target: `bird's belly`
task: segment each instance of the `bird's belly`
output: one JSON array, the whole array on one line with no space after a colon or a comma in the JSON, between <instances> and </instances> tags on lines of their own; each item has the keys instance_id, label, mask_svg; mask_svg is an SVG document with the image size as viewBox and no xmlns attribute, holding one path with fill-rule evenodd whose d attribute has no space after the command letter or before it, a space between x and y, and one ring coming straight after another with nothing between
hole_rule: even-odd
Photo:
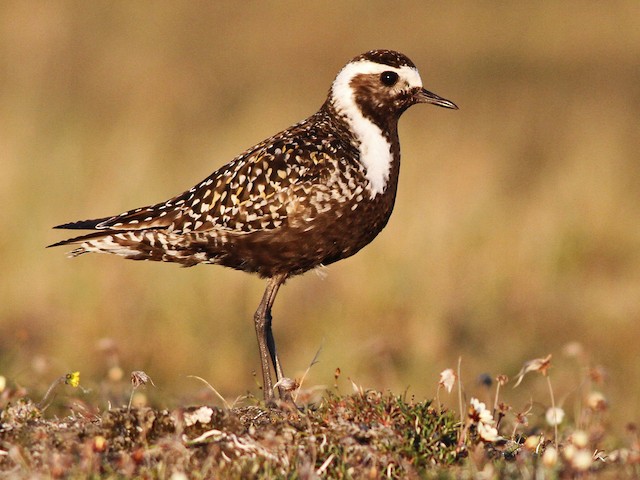
<instances>
[{"instance_id":1,"label":"bird's belly","mask_svg":"<svg viewBox=\"0 0 640 480\"><path fill-rule=\"evenodd\" d=\"M211 262L240 270L257 273L261 276L268 277L281 273L286 273L290 276L299 274L321 265L327 265L348 257L356 253L373 240L386 224L392 209L370 209L365 206L360 206L354 210L350 208L342 211L337 210L317 217L306 222L296 222L293 226L287 225L277 229L256 232L228 239L223 251L212 252Z\"/></svg>"}]
</instances>

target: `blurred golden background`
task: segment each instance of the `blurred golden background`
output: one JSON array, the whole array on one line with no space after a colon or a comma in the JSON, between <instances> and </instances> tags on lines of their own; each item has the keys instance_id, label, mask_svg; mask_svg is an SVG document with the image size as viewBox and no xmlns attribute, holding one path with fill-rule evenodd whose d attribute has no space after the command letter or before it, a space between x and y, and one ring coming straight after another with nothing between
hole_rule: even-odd
<instances>
[{"instance_id":1,"label":"blurred golden background","mask_svg":"<svg viewBox=\"0 0 640 480\"><path fill-rule=\"evenodd\" d=\"M250 390L260 396L252 374L259 366L252 316L263 292L263 280L220 267L182 268L95 255L69 261L64 250L43 248L67 235L50 227L67 221L104 216L161 201L187 189L246 148L316 111L337 72L351 57L374 48L396 49L408 55L419 67L426 87L460 105L456 112L425 106L413 107L400 121L403 161L396 209L386 230L359 255L330 267L326 278L310 273L287 282L274 308L274 330L287 374L300 378L320 346L323 351L304 384L333 386L335 367L362 386L433 397L440 370L454 366L461 355L463 383L469 394L477 390L476 377L482 373L515 375L524 361L554 353L551 377L561 398L573 403L581 378L575 368L601 364L608 374L602 389L610 402L613 423L637 420L640 403L640 127L640 2L612 2L258 2L56 2L4 1L0 7L0 374L26 387L43 388L59 374L80 369L86 384L101 382L109 363L96 346L103 337L114 339L124 371L145 369L158 387L148 392L165 405L191 398L202 386L185 375L203 376L229 399ZM523 404L547 386L532 379L507 394ZM578 341L590 358L585 364L562 355L565 345Z\"/></svg>"}]
</instances>

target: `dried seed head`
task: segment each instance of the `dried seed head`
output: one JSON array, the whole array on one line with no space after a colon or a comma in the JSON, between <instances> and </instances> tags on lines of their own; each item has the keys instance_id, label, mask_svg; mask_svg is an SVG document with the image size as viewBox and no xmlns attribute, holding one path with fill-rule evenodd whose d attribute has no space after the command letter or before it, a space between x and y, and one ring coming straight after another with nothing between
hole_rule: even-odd
<instances>
[{"instance_id":1,"label":"dried seed head","mask_svg":"<svg viewBox=\"0 0 640 480\"><path fill-rule=\"evenodd\" d=\"M503 374L501 374L496 377L496 381L500 386L504 386L509 380L508 376Z\"/></svg>"},{"instance_id":2,"label":"dried seed head","mask_svg":"<svg viewBox=\"0 0 640 480\"><path fill-rule=\"evenodd\" d=\"M523 378L526 374L530 372L537 371L546 376L549 368L552 356L550 353L547 357L535 359L525 362L523 366L517 376L517 381L513 388L516 388L520 384Z\"/></svg>"},{"instance_id":3,"label":"dried seed head","mask_svg":"<svg viewBox=\"0 0 640 480\"><path fill-rule=\"evenodd\" d=\"M503 416L506 415L507 412L511 410L511 406L503 402L499 402L497 408L498 413Z\"/></svg>"},{"instance_id":4,"label":"dried seed head","mask_svg":"<svg viewBox=\"0 0 640 480\"><path fill-rule=\"evenodd\" d=\"M444 370L440 373L439 387L440 386L446 389L448 393L451 393L457 379L457 376L453 369L449 368Z\"/></svg>"},{"instance_id":5,"label":"dried seed head","mask_svg":"<svg viewBox=\"0 0 640 480\"><path fill-rule=\"evenodd\" d=\"M155 386L151 378L143 371L132 371L131 374L131 382L134 389L135 389L142 385L147 385L145 384L150 383Z\"/></svg>"},{"instance_id":6,"label":"dried seed head","mask_svg":"<svg viewBox=\"0 0 640 480\"><path fill-rule=\"evenodd\" d=\"M565 417L565 413L563 409L559 407L552 407L546 410L545 418L547 422L550 426L556 426L562 423Z\"/></svg>"},{"instance_id":7,"label":"dried seed head","mask_svg":"<svg viewBox=\"0 0 640 480\"><path fill-rule=\"evenodd\" d=\"M595 391L588 393L586 404L587 403L588 408L595 412L603 412L607 410L608 406L607 401L605 397L602 393Z\"/></svg>"},{"instance_id":8,"label":"dried seed head","mask_svg":"<svg viewBox=\"0 0 640 480\"><path fill-rule=\"evenodd\" d=\"M286 392L291 392L298 388L299 386L298 382L296 380L286 377L285 377L281 379L274 385L274 389L279 388L285 391Z\"/></svg>"},{"instance_id":9,"label":"dried seed head","mask_svg":"<svg viewBox=\"0 0 640 480\"><path fill-rule=\"evenodd\" d=\"M522 412L519 412L515 414L515 419L517 423L524 426L528 426L528 417L531 412L533 405L529 403L526 410Z\"/></svg>"}]
</instances>

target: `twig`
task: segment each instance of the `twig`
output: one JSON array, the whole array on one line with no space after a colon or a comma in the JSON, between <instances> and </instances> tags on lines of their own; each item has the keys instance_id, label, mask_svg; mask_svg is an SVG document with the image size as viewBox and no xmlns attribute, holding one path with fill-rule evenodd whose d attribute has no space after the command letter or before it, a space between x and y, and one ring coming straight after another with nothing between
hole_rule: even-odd
<instances>
[{"instance_id":1,"label":"twig","mask_svg":"<svg viewBox=\"0 0 640 480\"><path fill-rule=\"evenodd\" d=\"M200 381L210 388L213 392L223 403L226 409L231 409L231 407L223 396L207 381L201 377L194 375L188 375L187 378L192 378L196 379Z\"/></svg>"},{"instance_id":2,"label":"twig","mask_svg":"<svg viewBox=\"0 0 640 480\"><path fill-rule=\"evenodd\" d=\"M463 410L462 391L461 372L461 362L462 358L459 355L457 368L458 386L458 395L460 415L460 419L461 425L464 425L464 428L459 431L458 445L462 445L466 438L466 434L468 423L466 420L466 417Z\"/></svg>"},{"instance_id":3,"label":"twig","mask_svg":"<svg viewBox=\"0 0 640 480\"><path fill-rule=\"evenodd\" d=\"M546 378L549 389L551 402L552 411L554 412L554 417L556 417L557 413L555 406L555 402L554 395L550 379L550 376L547 375ZM556 450L558 447L558 425L557 418L554 418L554 443Z\"/></svg>"},{"instance_id":4,"label":"twig","mask_svg":"<svg viewBox=\"0 0 640 480\"><path fill-rule=\"evenodd\" d=\"M463 407L462 396L461 375L461 355L458 359L457 373L458 377L458 396L459 404L460 416L461 422L464 421L464 416Z\"/></svg>"},{"instance_id":5,"label":"twig","mask_svg":"<svg viewBox=\"0 0 640 480\"><path fill-rule=\"evenodd\" d=\"M311 362L305 371L301 379L293 396L293 401L296 402L303 383L306 377L310 370L318 361L319 356L322 350L322 344L318 349L313 358Z\"/></svg>"},{"instance_id":6,"label":"twig","mask_svg":"<svg viewBox=\"0 0 640 480\"><path fill-rule=\"evenodd\" d=\"M75 388L79 386L79 372L73 372L61 376L54 381L49 387L43 398L36 406L39 410L44 411L50 405L54 397L48 402L47 401L52 394L57 388L60 384L66 384L71 386Z\"/></svg>"}]
</instances>

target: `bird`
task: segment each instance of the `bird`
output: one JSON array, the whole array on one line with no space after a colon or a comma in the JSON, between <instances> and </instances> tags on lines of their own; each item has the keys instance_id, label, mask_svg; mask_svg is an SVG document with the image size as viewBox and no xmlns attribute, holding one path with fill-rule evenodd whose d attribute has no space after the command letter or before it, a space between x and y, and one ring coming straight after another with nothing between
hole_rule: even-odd
<instances>
[{"instance_id":1,"label":"bird","mask_svg":"<svg viewBox=\"0 0 640 480\"><path fill-rule=\"evenodd\" d=\"M355 57L340 70L331 85L326 99L318 111L304 120L249 148L190 189L166 201L111 216L62 224L53 228L92 231L48 246L76 245L68 255L74 257L87 253L110 253L129 259L179 263L184 266L215 264L255 274L266 280L266 288L253 318L261 363L264 401L268 405L277 404L276 389L280 400L290 399L280 386L285 379L272 331L272 307L280 288L287 279L352 256L373 240L389 221L395 203L400 163L398 121L403 112L415 104L430 104L450 109L458 109L456 104L425 89L416 66L406 55L392 50L372 50Z\"/></svg>"}]
</instances>

